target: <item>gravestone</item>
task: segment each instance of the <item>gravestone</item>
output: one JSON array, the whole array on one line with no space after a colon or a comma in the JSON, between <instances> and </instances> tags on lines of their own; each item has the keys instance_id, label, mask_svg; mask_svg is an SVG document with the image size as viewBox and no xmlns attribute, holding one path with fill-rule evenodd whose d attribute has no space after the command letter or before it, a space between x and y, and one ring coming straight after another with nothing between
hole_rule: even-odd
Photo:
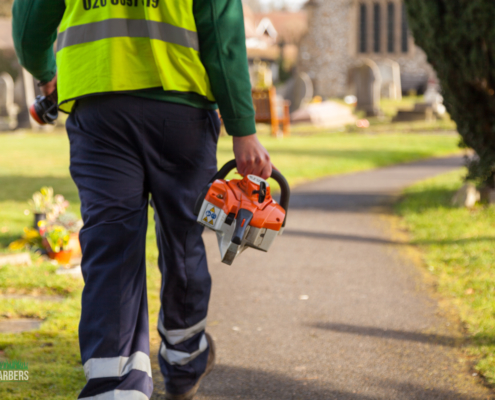
<instances>
[{"instance_id":1,"label":"gravestone","mask_svg":"<svg viewBox=\"0 0 495 400\"><path fill-rule=\"evenodd\" d=\"M290 110L291 113L296 110L309 104L313 97L314 91L313 84L309 75L304 72L301 72L296 75L293 88L292 95L289 99L291 101Z\"/></svg>"},{"instance_id":2,"label":"gravestone","mask_svg":"<svg viewBox=\"0 0 495 400\"><path fill-rule=\"evenodd\" d=\"M429 121L433 121L445 114L446 110L445 106L443 104L443 98L440 92L440 86L435 78L431 78L428 83L428 88L424 96L424 102L415 104L412 110L399 109L396 116L392 120L392 122Z\"/></svg>"},{"instance_id":3,"label":"gravestone","mask_svg":"<svg viewBox=\"0 0 495 400\"><path fill-rule=\"evenodd\" d=\"M278 89L278 91L285 99L290 101L290 112L291 114L297 110L304 107L310 103L313 98L314 92L313 84L309 75L304 72L297 72L288 82Z\"/></svg>"},{"instance_id":4,"label":"gravestone","mask_svg":"<svg viewBox=\"0 0 495 400\"><path fill-rule=\"evenodd\" d=\"M0 74L0 131L7 131L15 129L17 126L17 116L19 112L19 108L14 102L14 82L10 74L4 72Z\"/></svg>"},{"instance_id":5,"label":"gravestone","mask_svg":"<svg viewBox=\"0 0 495 400\"><path fill-rule=\"evenodd\" d=\"M441 94L441 88L438 80L434 78L430 78L428 81L427 89L424 95L424 102L432 107L433 111L439 116L445 115L446 109L443 103L443 97Z\"/></svg>"},{"instance_id":6,"label":"gravestone","mask_svg":"<svg viewBox=\"0 0 495 400\"><path fill-rule=\"evenodd\" d=\"M35 99L35 84L34 79L30 73L23 68L16 81L15 95L17 104L19 104L20 108L20 112L18 118L18 128L35 128L37 124L32 118L29 113L29 108L33 103Z\"/></svg>"},{"instance_id":7,"label":"gravestone","mask_svg":"<svg viewBox=\"0 0 495 400\"><path fill-rule=\"evenodd\" d=\"M402 98L401 80L400 69L400 65L396 62L389 59L381 60L378 66L381 76L381 95L383 98L387 98L395 100L401 100Z\"/></svg>"},{"instance_id":8,"label":"gravestone","mask_svg":"<svg viewBox=\"0 0 495 400\"><path fill-rule=\"evenodd\" d=\"M465 207L470 208L474 207L477 202L480 201L480 193L477 189L475 185L471 183L466 183L456 192L452 200L452 205L456 207Z\"/></svg>"},{"instance_id":9,"label":"gravestone","mask_svg":"<svg viewBox=\"0 0 495 400\"><path fill-rule=\"evenodd\" d=\"M349 81L351 93L355 94L357 98L357 102L356 109L359 111L365 111L367 116L376 116L380 114L380 110L379 105L380 101L381 79L379 68L374 61L367 59L363 59L360 64L351 69L349 73Z\"/></svg>"}]
</instances>

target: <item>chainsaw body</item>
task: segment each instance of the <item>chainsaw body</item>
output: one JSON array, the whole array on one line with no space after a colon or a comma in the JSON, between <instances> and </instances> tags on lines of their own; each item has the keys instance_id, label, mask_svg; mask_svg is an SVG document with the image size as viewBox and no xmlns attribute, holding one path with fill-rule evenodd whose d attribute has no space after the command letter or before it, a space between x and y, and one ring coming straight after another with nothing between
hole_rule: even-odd
<instances>
[{"instance_id":1,"label":"chainsaw body","mask_svg":"<svg viewBox=\"0 0 495 400\"><path fill-rule=\"evenodd\" d=\"M267 252L277 236L282 233L286 218L289 195L289 187L286 180L277 170L271 176L280 184L282 192L280 205L272 198L268 182L254 175L249 175L241 179L224 180L225 176L235 167L235 159L223 167L213 178L209 184L202 192L196 203L195 211L198 223L216 232L221 256L222 262L231 265L236 256L248 247Z\"/></svg>"},{"instance_id":2,"label":"chainsaw body","mask_svg":"<svg viewBox=\"0 0 495 400\"><path fill-rule=\"evenodd\" d=\"M53 102L49 96L39 96L39 94L36 98L34 103L30 106L29 111L31 116L38 124L43 125L50 124L54 124L56 119L58 118L58 106Z\"/></svg>"}]
</instances>

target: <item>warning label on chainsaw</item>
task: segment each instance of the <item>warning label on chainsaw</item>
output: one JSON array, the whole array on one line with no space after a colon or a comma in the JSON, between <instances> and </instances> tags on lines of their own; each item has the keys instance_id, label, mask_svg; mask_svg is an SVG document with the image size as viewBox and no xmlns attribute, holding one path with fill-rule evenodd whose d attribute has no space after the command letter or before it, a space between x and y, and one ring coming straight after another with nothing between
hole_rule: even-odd
<instances>
[{"instance_id":1,"label":"warning label on chainsaw","mask_svg":"<svg viewBox=\"0 0 495 400\"><path fill-rule=\"evenodd\" d=\"M217 208L210 204L208 204L202 217L203 222L212 226L214 226L217 219L219 217L220 209Z\"/></svg>"}]
</instances>

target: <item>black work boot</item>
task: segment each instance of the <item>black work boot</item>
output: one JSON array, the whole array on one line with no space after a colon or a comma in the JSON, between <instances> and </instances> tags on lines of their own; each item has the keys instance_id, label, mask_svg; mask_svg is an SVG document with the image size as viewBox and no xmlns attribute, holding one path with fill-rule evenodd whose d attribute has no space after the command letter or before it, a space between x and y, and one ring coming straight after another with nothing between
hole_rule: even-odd
<instances>
[{"instance_id":1,"label":"black work boot","mask_svg":"<svg viewBox=\"0 0 495 400\"><path fill-rule=\"evenodd\" d=\"M216 350L215 348L215 344L212 338L209 334L205 332L205 334L209 347L209 353L206 367L205 371L201 376L195 385L187 392L183 394L177 395L166 392L165 396L165 400L192 400L197 392L199 388L201 380L211 372L215 364L215 360L216 356L215 354Z\"/></svg>"}]
</instances>

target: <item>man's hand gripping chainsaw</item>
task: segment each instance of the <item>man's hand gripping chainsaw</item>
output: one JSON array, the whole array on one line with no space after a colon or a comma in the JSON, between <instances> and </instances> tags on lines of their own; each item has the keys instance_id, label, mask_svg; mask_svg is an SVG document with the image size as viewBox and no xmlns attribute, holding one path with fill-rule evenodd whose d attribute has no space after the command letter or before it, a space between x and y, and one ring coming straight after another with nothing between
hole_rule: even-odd
<instances>
[{"instance_id":1,"label":"man's hand gripping chainsaw","mask_svg":"<svg viewBox=\"0 0 495 400\"><path fill-rule=\"evenodd\" d=\"M280 205L272 198L269 184L261 178L254 175L248 175L241 179L224 180L228 173L236 168L236 160L231 160L221 168L202 191L196 202L194 211L199 223L216 232L223 264L231 265L236 256L248 247L267 252L277 235L282 234L285 225L290 195L290 189L286 180L279 171L273 170L271 177L280 185L281 191Z\"/></svg>"}]
</instances>

